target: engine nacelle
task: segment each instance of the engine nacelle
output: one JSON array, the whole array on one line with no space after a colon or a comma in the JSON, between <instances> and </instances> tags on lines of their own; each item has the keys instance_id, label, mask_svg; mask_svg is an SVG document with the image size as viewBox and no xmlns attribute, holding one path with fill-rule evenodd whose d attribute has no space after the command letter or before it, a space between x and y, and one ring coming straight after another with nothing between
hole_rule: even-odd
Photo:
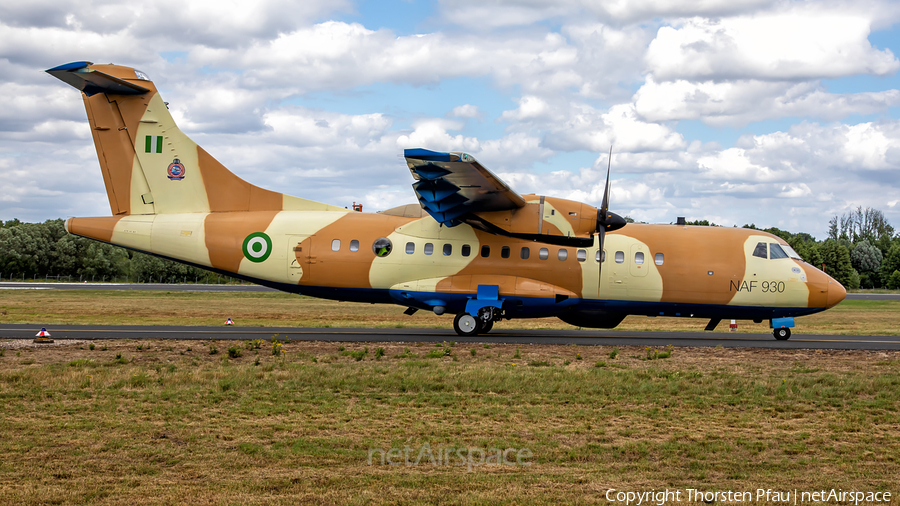
<instances>
[{"instance_id":1,"label":"engine nacelle","mask_svg":"<svg viewBox=\"0 0 900 506\"><path fill-rule=\"evenodd\" d=\"M560 244L584 247L592 245L594 241L593 236L598 231L598 208L579 202L564 199L534 195L522 195L527 204L523 207L509 210L473 213L464 220L471 225L499 234L554 244Z\"/></svg>"}]
</instances>

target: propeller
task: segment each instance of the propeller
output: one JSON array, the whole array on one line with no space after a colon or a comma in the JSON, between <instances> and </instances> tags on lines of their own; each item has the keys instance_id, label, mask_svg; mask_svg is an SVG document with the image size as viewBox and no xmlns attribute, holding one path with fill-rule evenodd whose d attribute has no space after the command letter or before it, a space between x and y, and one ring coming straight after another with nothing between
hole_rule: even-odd
<instances>
[{"instance_id":1,"label":"propeller","mask_svg":"<svg viewBox=\"0 0 900 506\"><path fill-rule=\"evenodd\" d=\"M612 147L611 145L609 154L607 175L603 199L601 206L597 214L597 232L599 236L599 253L601 262L598 265L598 294L602 281L603 250L606 232L620 229L626 225L626 221L620 216L614 213L609 212L610 175L611 163Z\"/></svg>"}]
</instances>

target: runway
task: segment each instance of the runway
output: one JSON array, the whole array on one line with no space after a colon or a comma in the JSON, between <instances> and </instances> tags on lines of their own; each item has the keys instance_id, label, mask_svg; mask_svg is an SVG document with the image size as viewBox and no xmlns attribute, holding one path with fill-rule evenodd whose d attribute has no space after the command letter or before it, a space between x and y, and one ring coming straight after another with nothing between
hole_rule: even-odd
<instances>
[{"instance_id":1,"label":"runway","mask_svg":"<svg viewBox=\"0 0 900 506\"><path fill-rule=\"evenodd\" d=\"M659 332L564 330L510 330L496 329L489 334L464 338L447 329L394 329L263 327L230 327L64 325L46 327L53 339L103 340L108 339L234 340L271 339L275 334L282 341L385 342L438 342L516 344L553 344L595 346L605 345L620 346L735 347L787 349L896 350L900 350L900 336L805 335L797 333L787 341L776 341L771 334L683 332ZM20 324L0 324L0 339L32 339L41 328L34 325Z\"/></svg>"},{"instance_id":2,"label":"runway","mask_svg":"<svg viewBox=\"0 0 900 506\"><path fill-rule=\"evenodd\" d=\"M50 289L73 290L118 290L174 291L225 292L279 292L272 288L253 284L223 285L195 284L127 283L83 283L16 281L0 282L0 289ZM900 294L885 294L847 293L846 300L871 300L900 301Z\"/></svg>"}]
</instances>

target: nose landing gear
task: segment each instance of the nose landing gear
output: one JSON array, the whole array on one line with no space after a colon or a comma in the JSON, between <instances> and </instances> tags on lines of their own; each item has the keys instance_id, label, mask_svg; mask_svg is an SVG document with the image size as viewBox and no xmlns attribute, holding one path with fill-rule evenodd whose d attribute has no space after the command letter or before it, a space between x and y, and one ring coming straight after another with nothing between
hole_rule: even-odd
<instances>
[{"instance_id":1,"label":"nose landing gear","mask_svg":"<svg viewBox=\"0 0 900 506\"><path fill-rule=\"evenodd\" d=\"M791 335L791 332L789 328L778 328L773 331L773 336L774 334L775 339L783 341L789 339Z\"/></svg>"}]
</instances>

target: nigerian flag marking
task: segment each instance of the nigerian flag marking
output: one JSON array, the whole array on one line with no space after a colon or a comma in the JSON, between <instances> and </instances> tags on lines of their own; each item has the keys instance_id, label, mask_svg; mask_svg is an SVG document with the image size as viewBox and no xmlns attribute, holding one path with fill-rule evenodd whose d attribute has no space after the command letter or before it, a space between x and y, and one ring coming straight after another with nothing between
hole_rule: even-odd
<instances>
[{"instance_id":1,"label":"nigerian flag marking","mask_svg":"<svg viewBox=\"0 0 900 506\"><path fill-rule=\"evenodd\" d=\"M145 137L145 153L162 153L163 136L149 136L149 135Z\"/></svg>"},{"instance_id":2,"label":"nigerian flag marking","mask_svg":"<svg viewBox=\"0 0 900 506\"><path fill-rule=\"evenodd\" d=\"M258 263L266 260L271 253L272 247L271 240L267 234L260 232L256 232L247 236L243 242L242 248L244 256L252 262Z\"/></svg>"}]
</instances>

